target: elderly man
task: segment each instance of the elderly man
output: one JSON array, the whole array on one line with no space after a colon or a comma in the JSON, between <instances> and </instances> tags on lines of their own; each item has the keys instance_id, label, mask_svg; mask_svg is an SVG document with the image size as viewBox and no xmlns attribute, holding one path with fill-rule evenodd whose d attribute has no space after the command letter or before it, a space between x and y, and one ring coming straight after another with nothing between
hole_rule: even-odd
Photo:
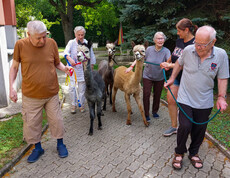
<instances>
[{"instance_id":1,"label":"elderly man","mask_svg":"<svg viewBox=\"0 0 230 178\"><path fill-rule=\"evenodd\" d=\"M19 63L21 63L22 79L22 104L23 126L23 135L25 140L30 144L35 144L35 148L27 160L30 163L37 161L44 152L41 146L42 120L43 119L42 115L43 109L45 109L51 133L52 136L57 139L57 150L60 157L63 158L68 156L68 152L65 145L63 143L63 136L64 132L63 119L61 114L61 110L58 93L59 89L58 79L56 72L56 68L69 74L69 67L64 66L60 61L57 44L53 39L46 37L47 33L47 29L44 23L40 21L31 21L27 23L28 34L28 38L21 39L16 42L14 50L13 63L10 69L10 98L13 102L17 102L17 92L14 90L13 85L18 71Z\"/></svg>"},{"instance_id":2,"label":"elderly man","mask_svg":"<svg viewBox=\"0 0 230 178\"><path fill-rule=\"evenodd\" d=\"M178 102L187 115L192 118L195 122L199 122L201 123L207 121L213 107L213 95L214 79L217 75L218 85L218 98L216 103L217 109L224 111L227 107L226 97L227 84L229 76L229 70L228 57L225 50L214 46L216 39L216 33L215 29L209 26L203 26L198 29L195 36L195 44L185 48L183 53L176 63L171 76L167 83L165 83L165 87L172 85L177 75L183 66L183 72L178 94ZM193 166L198 169L203 168L203 161L198 157L198 152L204 138L207 124L200 125L194 124L187 118L181 110L179 112L179 125L177 137L177 146L175 149L175 156L172 163L173 169L181 169L183 156L187 152L186 143L189 134L191 134L191 143L188 150L189 152L189 158Z\"/></svg>"},{"instance_id":3,"label":"elderly man","mask_svg":"<svg viewBox=\"0 0 230 178\"><path fill-rule=\"evenodd\" d=\"M89 42L85 39L84 39L86 31L84 27L80 26L76 26L74 30L74 33L76 38L69 41L64 51L64 55L68 61L69 63L74 69L75 70L78 84L78 88L79 98L77 98L75 84L75 78L73 74L70 78L70 83L69 90L71 102L71 113L74 114L76 113L76 107L77 105L81 107L79 107L80 112L84 112L85 97L84 95L86 87L84 78L83 67L81 63L77 60L77 53L78 41L80 41L82 43L87 43ZM91 47L90 52L90 61L93 69L93 65L96 63L96 59L92 49ZM78 100L80 101L80 105L78 105Z\"/></svg>"}]
</instances>

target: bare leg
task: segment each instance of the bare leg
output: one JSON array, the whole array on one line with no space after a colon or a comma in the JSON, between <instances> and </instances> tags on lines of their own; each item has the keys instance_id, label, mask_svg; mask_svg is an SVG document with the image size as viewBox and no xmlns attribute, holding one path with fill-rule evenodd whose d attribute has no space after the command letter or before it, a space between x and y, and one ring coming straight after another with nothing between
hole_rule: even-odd
<instances>
[{"instance_id":1,"label":"bare leg","mask_svg":"<svg viewBox=\"0 0 230 178\"><path fill-rule=\"evenodd\" d=\"M169 90L167 93L168 106L169 114L171 119L171 123L173 128L177 128L177 116L178 114L177 107L176 103L171 94ZM177 99L177 95L179 87L175 85L172 85L170 88L172 92L176 99Z\"/></svg>"}]
</instances>

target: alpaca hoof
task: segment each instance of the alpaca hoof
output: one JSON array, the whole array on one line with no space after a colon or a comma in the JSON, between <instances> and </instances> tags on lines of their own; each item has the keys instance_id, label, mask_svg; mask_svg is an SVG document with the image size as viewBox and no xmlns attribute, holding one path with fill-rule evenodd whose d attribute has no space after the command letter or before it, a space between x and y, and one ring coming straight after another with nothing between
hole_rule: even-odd
<instances>
[{"instance_id":1,"label":"alpaca hoof","mask_svg":"<svg viewBox=\"0 0 230 178\"><path fill-rule=\"evenodd\" d=\"M88 135L91 136L93 135L93 132L89 132Z\"/></svg>"},{"instance_id":2,"label":"alpaca hoof","mask_svg":"<svg viewBox=\"0 0 230 178\"><path fill-rule=\"evenodd\" d=\"M148 127L150 123L148 122L146 122L144 123L146 127Z\"/></svg>"},{"instance_id":3,"label":"alpaca hoof","mask_svg":"<svg viewBox=\"0 0 230 178\"><path fill-rule=\"evenodd\" d=\"M99 129L97 130L102 130L102 126L101 126L97 128Z\"/></svg>"},{"instance_id":4,"label":"alpaca hoof","mask_svg":"<svg viewBox=\"0 0 230 178\"><path fill-rule=\"evenodd\" d=\"M101 116L104 116L104 114L101 110Z\"/></svg>"},{"instance_id":5,"label":"alpaca hoof","mask_svg":"<svg viewBox=\"0 0 230 178\"><path fill-rule=\"evenodd\" d=\"M111 110L114 112L117 112L116 109Z\"/></svg>"},{"instance_id":6,"label":"alpaca hoof","mask_svg":"<svg viewBox=\"0 0 230 178\"><path fill-rule=\"evenodd\" d=\"M131 113L132 114L133 114L132 110Z\"/></svg>"},{"instance_id":7,"label":"alpaca hoof","mask_svg":"<svg viewBox=\"0 0 230 178\"><path fill-rule=\"evenodd\" d=\"M127 125L131 125L131 122L127 121L126 124Z\"/></svg>"}]
</instances>

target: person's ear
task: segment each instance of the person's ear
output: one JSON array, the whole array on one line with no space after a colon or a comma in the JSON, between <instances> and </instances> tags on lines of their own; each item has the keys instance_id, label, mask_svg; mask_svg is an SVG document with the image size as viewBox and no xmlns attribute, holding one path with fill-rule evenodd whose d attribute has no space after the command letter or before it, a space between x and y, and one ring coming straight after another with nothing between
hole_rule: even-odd
<instances>
[{"instance_id":1,"label":"person's ear","mask_svg":"<svg viewBox=\"0 0 230 178\"><path fill-rule=\"evenodd\" d=\"M212 43L212 46L214 46L216 41L218 40L214 39Z\"/></svg>"},{"instance_id":2,"label":"person's ear","mask_svg":"<svg viewBox=\"0 0 230 178\"><path fill-rule=\"evenodd\" d=\"M185 30L186 34L187 33L189 32L189 28L186 27Z\"/></svg>"}]
</instances>

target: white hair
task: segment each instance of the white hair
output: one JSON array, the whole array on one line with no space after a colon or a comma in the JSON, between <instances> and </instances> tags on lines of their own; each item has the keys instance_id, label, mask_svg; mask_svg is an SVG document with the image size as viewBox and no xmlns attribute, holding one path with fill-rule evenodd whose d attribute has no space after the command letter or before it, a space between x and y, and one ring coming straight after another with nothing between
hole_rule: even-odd
<instances>
[{"instance_id":1,"label":"white hair","mask_svg":"<svg viewBox=\"0 0 230 178\"><path fill-rule=\"evenodd\" d=\"M157 35L159 35L163 36L164 40L166 40L166 37L164 33L162 32L156 32L153 38L153 41L155 41Z\"/></svg>"},{"instance_id":2,"label":"white hair","mask_svg":"<svg viewBox=\"0 0 230 178\"><path fill-rule=\"evenodd\" d=\"M28 32L32 35L36 34L40 34L47 31L47 29L45 25L42 21L35 20L33 21L29 21L27 24L27 28Z\"/></svg>"},{"instance_id":3,"label":"white hair","mask_svg":"<svg viewBox=\"0 0 230 178\"><path fill-rule=\"evenodd\" d=\"M212 27L208 25L206 25L198 28L196 33L197 33L201 30L204 30L208 32L209 33L209 37L211 41L212 40L216 39L216 30Z\"/></svg>"},{"instance_id":4,"label":"white hair","mask_svg":"<svg viewBox=\"0 0 230 178\"><path fill-rule=\"evenodd\" d=\"M83 31L85 35L86 31L85 28L82 26L76 26L74 30L74 34L75 34L79 31Z\"/></svg>"}]
</instances>

